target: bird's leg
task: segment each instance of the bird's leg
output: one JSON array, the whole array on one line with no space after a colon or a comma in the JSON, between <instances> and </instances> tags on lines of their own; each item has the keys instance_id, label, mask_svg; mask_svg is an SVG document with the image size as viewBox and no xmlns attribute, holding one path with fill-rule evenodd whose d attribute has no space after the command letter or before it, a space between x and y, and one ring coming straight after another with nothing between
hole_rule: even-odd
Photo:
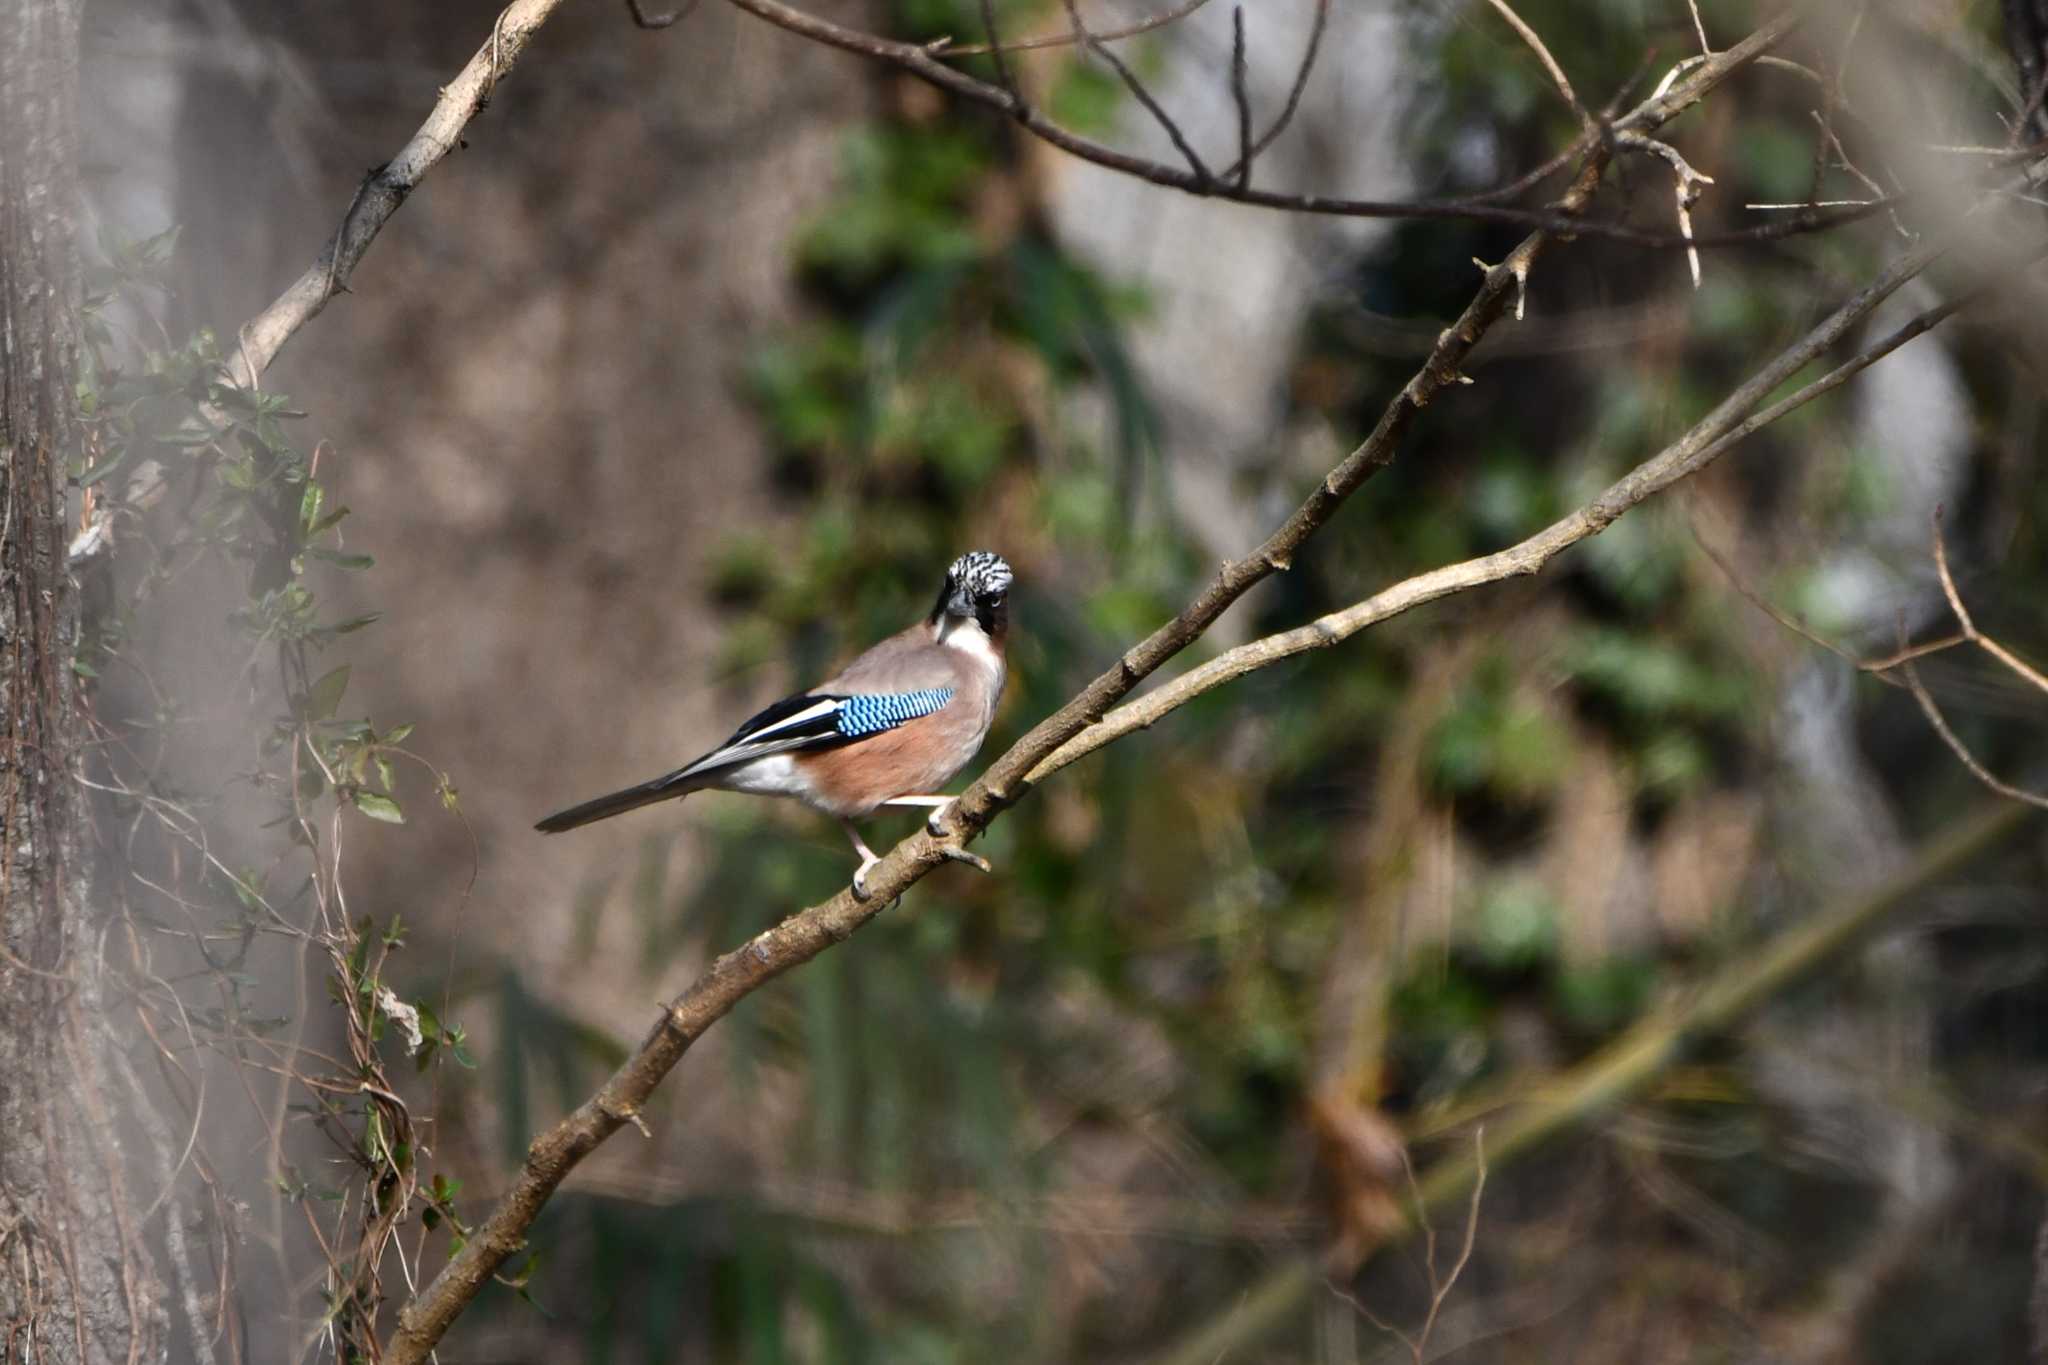
<instances>
[{"instance_id":1,"label":"bird's leg","mask_svg":"<svg viewBox=\"0 0 2048 1365\"><path fill-rule=\"evenodd\" d=\"M932 807L932 812L927 821L927 832L935 838L940 838L945 834L944 821L959 798L942 795L905 795L885 801L884 805L919 807ZM947 859L972 866L985 873L992 873L993 869L988 860L963 848L948 844L940 844L939 852Z\"/></svg>"},{"instance_id":2,"label":"bird's leg","mask_svg":"<svg viewBox=\"0 0 2048 1365\"><path fill-rule=\"evenodd\" d=\"M988 860L965 849L951 844L940 844L938 850L945 858L971 866L985 873L992 873L993 869Z\"/></svg>"},{"instance_id":3,"label":"bird's leg","mask_svg":"<svg viewBox=\"0 0 2048 1365\"><path fill-rule=\"evenodd\" d=\"M951 808L957 801L957 797L942 795L913 795L901 796L884 801L883 805L910 807L929 807L933 809L926 822L927 832L936 838L942 836L944 820Z\"/></svg>"},{"instance_id":4,"label":"bird's leg","mask_svg":"<svg viewBox=\"0 0 2048 1365\"><path fill-rule=\"evenodd\" d=\"M856 827L850 819L840 817L839 823L850 839L861 861L852 878L852 886L857 899L865 901L868 897L864 874L881 859L865 843Z\"/></svg>"}]
</instances>

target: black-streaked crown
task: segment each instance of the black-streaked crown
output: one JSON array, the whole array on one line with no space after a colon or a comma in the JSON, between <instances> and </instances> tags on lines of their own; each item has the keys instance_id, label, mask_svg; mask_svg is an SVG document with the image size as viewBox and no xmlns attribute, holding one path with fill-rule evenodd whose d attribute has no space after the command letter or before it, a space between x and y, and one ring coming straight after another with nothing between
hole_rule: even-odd
<instances>
[{"instance_id":1,"label":"black-streaked crown","mask_svg":"<svg viewBox=\"0 0 2048 1365\"><path fill-rule=\"evenodd\" d=\"M935 623L944 615L976 620L986 632L1000 632L1006 611L1006 595L1012 581L1012 570L999 555L985 551L972 551L957 558L949 568L930 617Z\"/></svg>"},{"instance_id":2,"label":"black-streaked crown","mask_svg":"<svg viewBox=\"0 0 2048 1365\"><path fill-rule=\"evenodd\" d=\"M1012 571L1004 559L989 551L971 551L957 558L948 569L947 586L950 594L964 595L976 601L983 601L999 597L1007 591L1012 581Z\"/></svg>"}]
</instances>

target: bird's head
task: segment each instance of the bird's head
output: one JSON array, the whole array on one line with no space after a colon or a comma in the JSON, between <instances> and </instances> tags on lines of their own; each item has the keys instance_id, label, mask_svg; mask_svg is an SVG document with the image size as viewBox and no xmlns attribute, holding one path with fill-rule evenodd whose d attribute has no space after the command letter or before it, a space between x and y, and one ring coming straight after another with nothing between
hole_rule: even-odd
<instances>
[{"instance_id":1,"label":"bird's head","mask_svg":"<svg viewBox=\"0 0 2048 1365\"><path fill-rule=\"evenodd\" d=\"M945 617L975 622L990 636L1000 635L1006 617L1007 593L1012 581L1012 570L1000 556L986 551L973 551L958 557L949 568L931 616L934 625L942 624Z\"/></svg>"}]
</instances>

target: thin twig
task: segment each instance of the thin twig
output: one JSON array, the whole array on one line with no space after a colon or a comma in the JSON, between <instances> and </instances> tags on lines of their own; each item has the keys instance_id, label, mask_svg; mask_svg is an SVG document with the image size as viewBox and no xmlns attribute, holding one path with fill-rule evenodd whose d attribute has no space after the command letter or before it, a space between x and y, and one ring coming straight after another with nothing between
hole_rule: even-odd
<instances>
[{"instance_id":1,"label":"thin twig","mask_svg":"<svg viewBox=\"0 0 2048 1365\"><path fill-rule=\"evenodd\" d=\"M2048 678L1993 639L1980 632L1956 588L1949 566L1944 537L1940 529L1941 510L1938 506L1934 513L1933 551L1939 579L1951 610L1956 617L1965 639L1977 645L2040 692L2048 693Z\"/></svg>"},{"instance_id":2,"label":"thin twig","mask_svg":"<svg viewBox=\"0 0 2048 1365\"><path fill-rule=\"evenodd\" d=\"M1007 91L944 64L922 45L895 41L839 25L779 0L727 0L737 8L795 34L898 67L947 92L1015 116L1021 126L1048 145L1115 172L1191 194L1280 211L1343 217L1492 222L1582 237L1592 236L1656 247L1686 246L1683 236L1578 216L1555 208L1523 209L1472 199L1397 201L1346 198L1235 187L1230 176L1219 178L1122 151L1058 125L1037 108L1016 112ZM1805 12L1797 8L1772 18L1747 40L1708 59L1691 59L1666 79L1655 93L1615 125L1617 131L1646 131L1658 127L1737 71L1760 59L1799 25ZM1797 214L1750 228L1696 237L1691 245L1706 248L1771 241L1827 229L1866 218L1888 206L1881 204Z\"/></svg>"},{"instance_id":3,"label":"thin twig","mask_svg":"<svg viewBox=\"0 0 2048 1365\"><path fill-rule=\"evenodd\" d=\"M1867 11L1867 5L1859 4L1851 19L1832 73L1822 81L1823 107L1818 111L1813 111L1820 128L1813 159L1809 200L1817 202L1823 186L1830 142L1839 147L1839 141L1834 138L1833 117L1841 99L1841 87L1853 45L1859 33Z\"/></svg>"},{"instance_id":4,"label":"thin twig","mask_svg":"<svg viewBox=\"0 0 2048 1365\"><path fill-rule=\"evenodd\" d=\"M1697 36L1700 44L1702 55L1709 56L1713 55L1713 49L1707 36L1697 0L1687 0Z\"/></svg>"},{"instance_id":5,"label":"thin twig","mask_svg":"<svg viewBox=\"0 0 2048 1365\"><path fill-rule=\"evenodd\" d=\"M2009 784L1989 771L1955 733L1921 680L1911 660L1917 656L1906 649L1902 639L1898 655L1906 686L1934 730L1975 779L2001 796L2048 810L2048 797ZM1933 512L1933 556L1939 581L1948 605L1960 626L1960 640L1977 646L2037 690L2048 695L2048 677L1979 630L1953 579L1941 526L1942 508Z\"/></svg>"},{"instance_id":6,"label":"thin twig","mask_svg":"<svg viewBox=\"0 0 2048 1365\"><path fill-rule=\"evenodd\" d=\"M995 67L999 83L1010 97L1012 110L1017 111L1024 109L1024 100L1008 62L998 31L993 0L979 0L984 29L988 39L987 46Z\"/></svg>"},{"instance_id":7,"label":"thin twig","mask_svg":"<svg viewBox=\"0 0 2048 1365\"><path fill-rule=\"evenodd\" d=\"M1473 1253L1487 1172L1484 1145L1484 1125L1476 1128L1473 1135L1475 1176L1469 1200L1463 1241L1459 1256L1440 1286L1436 1284L1433 1242L1431 1252L1432 1295L1427 1314L1414 1346L1415 1365L1422 1365L1428 1342L1443 1305L1468 1264Z\"/></svg>"},{"instance_id":8,"label":"thin twig","mask_svg":"<svg viewBox=\"0 0 2048 1365\"><path fill-rule=\"evenodd\" d=\"M1165 133L1186 162L1195 182L1190 187L1200 193L1205 193L1212 180L1211 174L1178 125L1123 60L1089 31L1080 12L1077 0L1063 0L1075 38L1115 71L1127 89L1141 104Z\"/></svg>"},{"instance_id":9,"label":"thin twig","mask_svg":"<svg viewBox=\"0 0 2048 1365\"><path fill-rule=\"evenodd\" d=\"M1695 542L1708 559L1740 596L1788 632L1856 667L1866 666L1856 655L1845 647L1821 635L1796 616L1782 609L1754 588L1737 569L1733 563L1701 530L1695 506L1690 526Z\"/></svg>"},{"instance_id":10,"label":"thin twig","mask_svg":"<svg viewBox=\"0 0 2048 1365\"><path fill-rule=\"evenodd\" d=\"M1968 642L1965 636L1957 633L1896 650L1891 654L1872 660L1858 660L1843 652L1859 669L1882 677L1904 664L1952 649Z\"/></svg>"},{"instance_id":11,"label":"thin twig","mask_svg":"<svg viewBox=\"0 0 2048 1365\"><path fill-rule=\"evenodd\" d=\"M1825 121L1817 111L1813 116L1821 122L1821 146L1833 149L1839 165L1874 195L1874 202L1890 198L1892 193L1865 172L1850 158L1836 130ZM1887 211L1895 230L1904 240L1912 240L1913 234L1905 226L1894 209Z\"/></svg>"},{"instance_id":12,"label":"thin twig","mask_svg":"<svg viewBox=\"0 0 2048 1365\"><path fill-rule=\"evenodd\" d=\"M1299 107L1317 60L1330 13L1331 0L1316 0L1316 7L1308 40L1280 114L1240 157L1239 163L1226 170L1225 179L1238 180L1238 189L1243 190L1249 182L1238 178L1248 172L1248 163L1272 145L1291 122Z\"/></svg>"},{"instance_id":13,"label":"thin twig","mask_svg":"<svg viewBox=\"0 0 2048 1365\"><path fill-rule=\"evenodd\" d=\"M1692 244L1694 238L1690 210L1704 191L1704 187L1715 183L1713 178L1695 170L1673 146L1661 140L1634 133L1620 133L1618 138L1622 146L1647 152L1662 159L1672 168L1675 178L1676 215L1682 235L1688 243L1686 250L1693 286L1697 290L1701 285L1701 269L1698 248Z\"/></svg>"},{"instance_id":14,"label":"thin twig","mask_svg":"<svg viewBox=\"0 0 2048 1365\"><path fill-rule=\"evenodd\" d=\"M1933 730L1976 780L1999 795L2035 808L2048 810L2048 797L2009 784L1986 769L1949 726L1943 714L1920 679L1916 667L1910 662L1900 667L1906 686Z\"/></svg>"},{"instance_id":15,"label":"thin twig","mask_svg":"<svg viewBox=\"0 0 2048 1365\"><path fill-rule=\"evenodd\" d=\"M1243 190L1249 183L1254 154L1252 147L1252 117L1247 87L1247 55L1243 8L1240 4L1232 9L1233 38L1230 77L1230 88L1237 115L1239 152L1231 178L1238 189Z\"/></svg>"},{"instance_id":16,"label":"thin twig","mask_svg":"<svg viewBox=\"0 0 2048 1365\"><path fill-rule=\"evenodd\" d=\"M1503 0L1488 0L1494 9L1504 18L1536 55L1567 104L1579 119L1582 127L1591 128L1594 124L1593 118L1578 98L1569 80L1538 34Z\"/></svg>"},{"instance_id":17,"label":"thin twig","mask_svg":"<svg viewBox=\"0 0 2048 1365\"><path fill-rule=\"evenodd\" d=\"M241 381L253 387L289 339L345 287L354 269L385 224L431 169L461 144L463 131L488 101L495 83L509 71L532 37L564 0L515 0L495 19L490 36L451 83L443 87L431 113L397 155L364 180L328 247L288 290L238 330Z\"/></svg>"}]
</instances>

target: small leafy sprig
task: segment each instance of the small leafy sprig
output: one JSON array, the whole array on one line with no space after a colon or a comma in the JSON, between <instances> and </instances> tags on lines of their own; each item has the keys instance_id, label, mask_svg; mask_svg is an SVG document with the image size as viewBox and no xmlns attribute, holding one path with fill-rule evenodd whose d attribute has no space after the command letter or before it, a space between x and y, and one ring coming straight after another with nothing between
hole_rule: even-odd
<instances>
[{"instance_id":1,"label":"small leafy sprig","mask_svg":"<svg viewBox=\"0 0 2048 1365\"><path fill-rule=\"evenodd\" d=\"M393 977L405 927L346 911L340 852L345 818L401 825L400 760L423 767L444 810L461 815L452 778L406 746L414 727L344 714L353 667L317 657L378 619L377 613L332 614L316 590L317 571L366 572L374 561L343 542L348 510L320 474L333 449L324 443L302 451L291 430L305 415L284 396L241 384L214 334L203 330L176 342L157 319L176 231L132 243L105 241L87 305L78 407L84 439L70 470L82 517L71 555L94 603L74 661L91 709L111 668L139 679L147 713L113 726L96 718L98 784L123 818L154 816L166 856L153 860L130 833L120 907L137 933L137 1007L249 1072L278 1077L277 1113L298 1112L351 1159L352 1177L338 1189L318 1188L300 1175L274 1132L274 1181L287 1203L317 1200L332 1212L307 1217L326 1262L322 1330L336 1359L374 1356L385 1255L411 1259L396 1233L416 1217L422 1238L445 1221L460 1236L453 1203L458 1184L437 1173L421 1185L426 1147L389 1072L397 1048L423 1073L444 1057L473 1068L466 1032ZM161 683L127 645L138 626L173 609L166 591L203 563L241 572L245 589L226 616L248 652L235 673L261 761L238 777L276 803L269 865L230 868L211 852L217 844L248 844L208 824L218 793L184 791L164 740L197 705ZM329 996L342 1012L346 1047L328 1057L300 1046L284 1018L259 1016L243 1002L256 985L248 951L262 934L280 935L326 957ZM162 939L197 953L200 971L168 976L147 964ZM225 903L231 918L206 922L196 912Z\"/></svg>"}]
</instances>

